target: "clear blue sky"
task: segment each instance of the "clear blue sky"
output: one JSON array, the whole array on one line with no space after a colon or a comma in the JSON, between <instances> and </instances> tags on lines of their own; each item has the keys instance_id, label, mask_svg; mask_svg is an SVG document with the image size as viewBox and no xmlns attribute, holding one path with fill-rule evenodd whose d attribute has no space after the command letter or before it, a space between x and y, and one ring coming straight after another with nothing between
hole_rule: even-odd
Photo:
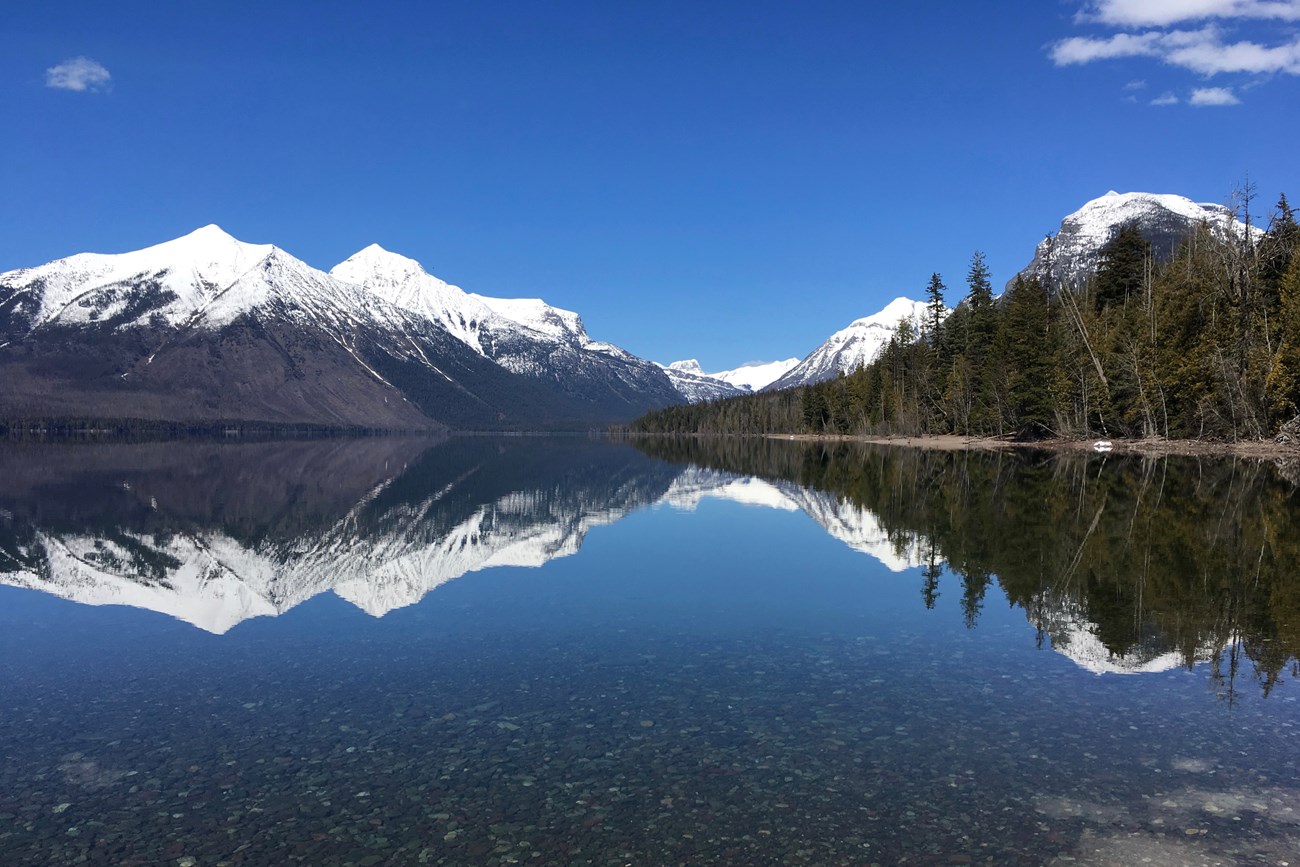
<instances>
[{"instance_id":1,"label":"clear blue sky","mask_svg":"<svg viewBox=\"0 0 1300 867\"><path fill-rule=\"evenodd\" d=\"M903 293L919 298L932 270L942 273L955 301L972 251L983 248L999 283L1027 262L1037 241L1083 202L1113 189L1175 193L1222 202L1247 175L1259 188L1261 217L1283 191L1300 203L1300 53L1298 0L1067 0L1060 2L424 2L153 3L7 0L0 25L0 173L0 272L83 251L116 252L146 246L214 221L242 240L275 244L324 269L372 242L419 259L434 274L483 295L538 297L581 313L592 335L661 362L697 356L708 370L806 353L832 332ZM1231 14L1188 19L1189 4Z\"/></svg>"}]
</instances>

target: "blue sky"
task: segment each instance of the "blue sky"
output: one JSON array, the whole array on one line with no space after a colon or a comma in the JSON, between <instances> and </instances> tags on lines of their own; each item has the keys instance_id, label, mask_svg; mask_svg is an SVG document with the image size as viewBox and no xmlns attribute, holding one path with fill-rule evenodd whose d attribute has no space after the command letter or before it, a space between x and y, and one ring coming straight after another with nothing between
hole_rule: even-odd
<instances>
[{"instance_id":1,"label":"blue sky","mask_svg":"<svg viewBox=\"0 0 1300 867\"><path fill-rule=\"evenodd\" d=\"M1222 202L1248 177L1258 188L1260 218L1283 191L1299 202L1300 0L1066 0L1062 2L437 2L116 3L8 1L0 29L0 161L5 195L0 214L0 272L79 252L133 250L214 222L245 241L273 243L324 269L372 242L418 259L441 278L485 295L537 297L581 313L592 335L661 362L696 356L708 370L807 353L829 334L902 294L919 298L932 270L942 273L956 301L972 251L984 249L999 284L1027 262L1037 241L1080 204L1112 189L1175 193Z\"/></svg>"}]
</instances>

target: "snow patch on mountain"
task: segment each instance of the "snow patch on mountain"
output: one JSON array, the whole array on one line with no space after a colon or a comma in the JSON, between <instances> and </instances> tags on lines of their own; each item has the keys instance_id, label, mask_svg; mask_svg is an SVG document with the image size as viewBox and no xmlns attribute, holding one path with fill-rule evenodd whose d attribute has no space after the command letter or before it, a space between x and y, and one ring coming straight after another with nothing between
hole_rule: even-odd
<instances>
[{"instance_id":1,"label":"snow patch on mountain","mask_svg":"<svg viewBox=\"0 0 1300 867\"><path fill-rule=\"evenodd\" d=\"M34 297L38 306L31 322L32 329L56 321L67 324L83 324L112 317L132 301L132 287L146 279L158 293L172 296L155 312L172 326L183 324L219 302L219 309L246 308L250 301L242 296L238 283L277 249L271 244L257 245L240 242L214 225L208 225L181 237L136 251L118 254L82 253L39 266L0 274L0 285L26 291Z\"/></svg>"},{"instance_id":2,"label":"snow patch on mountain","mask_svg":"<svg viewBox=\"0 0 1300 867\"><path fill-rule=\"evenodd\" d=\"M1025 279L1037 277L1050 288L1081 285L1095 270L1099 262L1101 250L1121 226L1132 223L1152 245L1154 255L1159 260L1169 260L1185 238L1204 221L1215 231L1243 237L1247 229L1228 206L1212 203L1198 203L1180 195L1137 192L1119 193L1111 190L1105 195L1092 200L1064 218L1057 233L1039 243L1031 263L1016 275ZM1263 234L1259 227L1252 227L1252 234ZM1005 284L1010 289L1016 277Z\"/></svg>"},{"instance_id":3,"label":"snow patch on mountain","mask_svg":"<svg viewBox=\"0 0 1300 867\"><path fill-rule=\"evenodd\" d=\"M709 374L711 377L733 385L753 391L759 391L797 366L801 362L797 357L768 362L755 361L744 364L736 368Z\"/></svg>"},{"instance_id":4,"label":"snow patch on mountain","mask_svg":"<svg viewBox=\"0 0 1300 867\"><path fill-rule=\"evenodd\" d=\"M386 250L373 243L330 270L330 275L342 281L360 286L388 302L435 322L480 354L486 354L482 344L482 335L496 316L491 309L476 297L428 273L417 261Z\"/></svg>"},{"instance_id":5,"label":"snow patch on mountain","mask_svg":"<svg viewBox=\"0 0 1300 867\"><path fill-rule=\"evenodd\" d=\"M747 393L747 391L703 372L696 360L674 362L666 366L660 365L674 387L688 403L722 399Z\"/></svg>"},{"instance_id":6,"label":"snow patch on mountain","mask_svg":"<svg viewBox=\"0 0 1300 867\"><path fill-rule=\"evenodd\" d=\"M897 332L900 322L905 320L911 323L914 333L918 333L926 314L926 303L899 296L880 311L854 321L847 327L836 332L794 367L767 386L768 391L810 384L832 378L841 373L849 373L873 361Z\"/></svg>"}]
</instances>

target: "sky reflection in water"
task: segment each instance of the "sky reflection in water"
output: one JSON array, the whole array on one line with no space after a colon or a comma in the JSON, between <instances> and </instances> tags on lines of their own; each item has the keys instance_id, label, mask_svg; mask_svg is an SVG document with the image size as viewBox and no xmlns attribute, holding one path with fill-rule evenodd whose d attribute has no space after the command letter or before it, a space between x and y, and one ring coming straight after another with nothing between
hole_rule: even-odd
<instances>
[{"instance_id":1,"label":"sky reflection in water","mask_svg":"<svg viewBox=\"0 0 1300 867\"><path fill-rule=\"evenodd\" d=\"M376 440L238 445L8 446L0 462L0 582L0 631L0 847L7 863L546 863L1053 863L1280 863L1300 848L1294 667L1294 485L1268 466L1039 456L949 455L794 444L633 446L570 438L442 441ZM82 605L56 598L128 601L158 609Z\"/></svg>"}]
</instances>

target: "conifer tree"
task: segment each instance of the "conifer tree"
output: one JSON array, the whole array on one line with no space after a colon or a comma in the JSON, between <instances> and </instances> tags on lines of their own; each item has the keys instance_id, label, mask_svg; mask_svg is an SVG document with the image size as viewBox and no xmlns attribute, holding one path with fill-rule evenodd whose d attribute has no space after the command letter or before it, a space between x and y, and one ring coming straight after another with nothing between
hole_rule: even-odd
<instances>
[{"instance_id":1,"label":"conifer tree","mask_svg":"<svg viewBox=\"0 0 1300 867\"><path fill-rule=\"evenodd\" d=\"M1284 424L1300 414L1300 256L1293 256L1289 267L1280 284L1280 299L1281 341L1266 381L1267 395L1275 418Z\"/></svg>"},{"instance_id":2,"label":"conifer tree","mask_svg":"<svg viewBox=\"0 0 1300 867\"><path fill-rule=\"evenodd\" d=\"M926 317L925 328L932 346L938 346L940 338L940 331L946 310L944 299L944 293L946 289L939 274L933 272L926 290Z\"/></svg>"},{"instance_id":3,"label":"conifer tree","mask_svg":"<svg viewBox=\"0 0 1300 867\"><path fill-rule=\"evenodd\" d=\"M1095 304L1098 311L1110 306L1124 303L1130 295L1140 291L1147 279L1152 253L1151 245L1142 235L1136 224L1129 223L1122 226L1100 251L1100 263L1096 276Z\"/></svg>"},{"instance_id":4,"label":"conifer tree","mask_svg":"<svg viewBox=\"0 0 1300 867\"><path fill-rule=\"evenodd\" d=\"M1050 302L1045 289L1036 277L1026 281L1018 276L1006 302L1005 326L1007 362L1009 382L1009 401L1016 434L1021 437L1040 437L1052 433L1055 413L1052 390L1056 377L1050 340Z\"/></svg>"}]
</instances>

